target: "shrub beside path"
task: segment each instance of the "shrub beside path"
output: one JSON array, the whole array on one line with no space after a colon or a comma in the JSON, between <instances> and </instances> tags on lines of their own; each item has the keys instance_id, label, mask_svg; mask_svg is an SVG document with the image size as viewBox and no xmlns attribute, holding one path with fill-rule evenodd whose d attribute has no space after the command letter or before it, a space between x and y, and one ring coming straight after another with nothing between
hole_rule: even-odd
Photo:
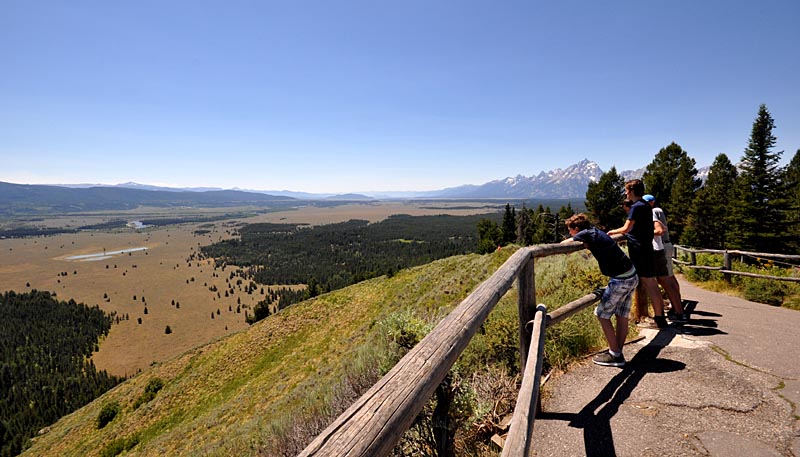
<instances>
[{"instance_id":1,"label":"shrub beside path","mask_svg":"<svg viewBox=\"0 0 800 457\"><path fill-rule=\"evenodd\" d=\"M701 289L679 277L683 299L697 302L689 323L682 328L639 331L644 338L625 346L627 366L621 369L594 365L589 357L543 386L542 412L538 414L534 429L534 449L537 456L778 456L800 456L800 312L747 301Z\"/></svg>"}]
</instances>

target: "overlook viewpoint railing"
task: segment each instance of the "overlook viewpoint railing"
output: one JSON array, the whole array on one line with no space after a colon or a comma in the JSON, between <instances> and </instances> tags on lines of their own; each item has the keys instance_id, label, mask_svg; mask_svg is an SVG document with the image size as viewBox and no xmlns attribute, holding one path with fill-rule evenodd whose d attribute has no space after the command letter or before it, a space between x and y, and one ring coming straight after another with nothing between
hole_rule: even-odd
<instances>
[{"instance_id":1,"label":"overlook viewpoint railing","mask_svg":"<svg viewBox=\"0 0 800 457\"><path fill-rule=\"evenodd\" d=\"M676 256L681 252L688 254L689 261L680 260L676 258L671 260L683 267L693 269L698 269L713 270L722 273L725 281L730 282L732 275L791 282L800 282L800 277L766 275L740 271L736 271L732 269L732 260L734 256L773 259L780 259L785 260L800 261L800 255L795 255L764 253L735 250L695 249L675 245L675 250ZM697 265L696 254L702 253L723 254L722 266L711 266ZM791 265L795 268L800 268L796 265Z\"/></svg>"},{"instance_id":2,"label":"overlook viewpoint railing","mask_svg":"<svg viewBox=\"0 0 800 457\"><path fill-rule=\"evenodd\" d=\"M503 456L528 456L532 450L532 434L542 368L545 328L599 301L601 291L595 291L548 314L544 305L536 305L534 258L577 252L585 248L580 242L565 244L550 244L521 248L510 257L490 278L483 282L414 347L382 378L321 433L301 452L300 456L379 456L389 454L431 397L459 356L495 306L516 280L518 284L519 335L520 343L520 365L523 378L508 436L503 447ZM613 237L617 241L624 239L621 234Z\"/></svg>"}]
</instances>

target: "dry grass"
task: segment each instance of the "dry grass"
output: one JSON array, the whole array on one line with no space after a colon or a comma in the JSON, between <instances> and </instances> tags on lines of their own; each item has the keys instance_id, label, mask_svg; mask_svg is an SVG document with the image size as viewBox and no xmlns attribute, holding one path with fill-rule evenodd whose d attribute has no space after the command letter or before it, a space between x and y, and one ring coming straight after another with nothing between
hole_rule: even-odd
<instances>
[{"instance_id":1,"label":"dry grass","mask_svg":"<svg viewBox=\"0 0 800 457\"><path fill-rule=\"evenodd\" d=\"M153 368L113 389L91 404L62 419L45 434L36 439L29 455L96 455L116 439L138 434L140 443L127 455L232 455L252 454L275 455L270 445L276 424L285 423L292 417L325 406L325 396L333 392L343 378L345 361L354 360L380 326L376 324L388 315L402 309L428 310L429 314L442 316L509 257L506 252L489 256L457 256L399 272L392 278L377 278L292 306L247 329L193 350ZM102 405L111 401L118 401L123 408L116 419L99 431L94 424ZM164 380L164 387L152 401L134 410L132 406L153 376Z\"/></svg>"},{"instance_id":2,"label":"dry grass","mask_svg":"<svg viewBox=\"0 0 800 457\"><path fill-rule=\"evenodd\" d=\"M98 305L108 313L128 314L131 319L114 326L93 359L97 367L116 375L132 375L156 362L167 360L201 344L246 328L244 313L236 313L237 301L250 307L265 297L257 294L249 295L238 290L230 298L208 291L213 284L222 292L231 269L215 277L211 262L186 261L200 246L231 237L226 232L233 221L216 221L211 233L196 237L193 233L202 223L192 223L135 232L131 230L70 234L36 238L0 240L0 290L26 291L33 288L54 291L63 300L73 299L91 306ZM427 209L428 204L391 202L321 207L308 206L294 210L266 213L235 222L260 222L324 224L356 219L379 221L391 215L401 213L416 215L447 214L463 215L487 212L483 203L470 204L459 202L455 210ZM209 216L249 211L253 208L196 209L170 210L141 208L133 211L51 217L35 223L50 227L75 227L123 218L131 220L150 217ZM147 251L134 252L99 261L82 261L66 260L69 256L133 248L147 247ZM144 315L144 295L149 314ZM180 309L172 306L173 299L180 304ZM170 326L172 334L165 334L166 326ZM437 202L436 207L449 206Z\"/></svg>"}]
</instances>

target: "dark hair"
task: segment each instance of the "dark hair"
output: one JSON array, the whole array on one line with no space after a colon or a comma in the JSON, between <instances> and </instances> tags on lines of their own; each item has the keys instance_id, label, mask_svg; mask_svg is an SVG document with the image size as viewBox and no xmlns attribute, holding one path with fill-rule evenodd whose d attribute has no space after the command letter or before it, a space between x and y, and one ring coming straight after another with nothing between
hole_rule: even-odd
<instances>
[{"instance_id":1,"label":"dark hair","mask_svg":"<svg viewBox=\"0 0 800 457\"><path fill-rule=\"evenodd\" d=\"M585 213L579 213L572 216L565 221L565 225L569 228L580 230L584 230L590 228L591 224Z\"/></svg>"},{"instance_id":2,"label":"dark hair","mask_svg":"<svg viewBox=\"0 0 800 457\"><path fill-rule=\"evenodd\" d=\"M627 181L624 186L626 190L631 190L635 197L641 197L644 195L645 191L644 183L639 179L632 179L634 180Z\"/></svg>"}]
</instances>

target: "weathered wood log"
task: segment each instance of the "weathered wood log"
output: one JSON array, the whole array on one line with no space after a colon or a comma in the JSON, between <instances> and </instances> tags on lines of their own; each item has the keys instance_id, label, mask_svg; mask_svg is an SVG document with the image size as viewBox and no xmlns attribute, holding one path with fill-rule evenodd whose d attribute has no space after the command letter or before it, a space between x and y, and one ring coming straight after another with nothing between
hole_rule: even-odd
<instances>
[{"instance_id":1,"label":"weathered wood log","mask_svg":"<svg viewBox=\"0 0 800 457\"><path fill-rule=\"evenodd\" d=\"M766 253L736 250L701 249L688 248L683 246L675 245L676 250L679 249L692 253L704 253L723 254L727 253L737 255L781 259L792 260L800 260L800 255L796 255L772 253Z\"/></svg>"},{"instance_id":2,"label":"weathered wood log","mask_svg":"<svg viewBox=\"0 0 800 457\"><path fill-rule=\"evenodd\" d=\"M732 269L732 265L731 254L727 252L723 253L723 274L725 282L730 283L731 283L731 275L726 273L724 273L725 270L729 270L728 271Z\"/></svg>"},{"instance_id":3,"label":"weathered wood log","mask_svg":"<svg viewBox=\"0 0 800 457\"><path fill-rule=\"evenodd\" d=\"M519 249L489 278L464 300L412 349L381 379L319 435L301 452L300 456L379 456L388 454L412 423L489 313L512 285L518 274L530 259L531 249Z\"/></svg>"},{"instance_id":4,"label":"weathered wood log","mask_svg":"<svg viewBox=\"0 0 800 457\"><path fill-rule=\"evenodd\" d=\"M533 328L531 342L529 350L529 362L525 369L509 432L504 444L502 456L529 456L533 450L533 430L539 393L541 375L543 363L547 307L541 304L537 308L533 322Z\"/></svg>"},{"instance_id":5,"label":"weathered wood log","mask_svg":"<svg viewBox=\"0 0 800 457\"><path fill-rule=\"evenodd\" d=\"M532 258L575 252L583 249L582 242L541 245L518 250L495 273L464 300L412 349L382 378L309 444L299 455L304 456L377 456L388 454L412 423L485 319L523 270L530 269L530 278L523 279L521 286L521 303L528 307L535 299ZM624 236L619 235L612 237L619 242Z\"/></svg>"},{"instance_id":6,"label":"weathered wood log","mask_svg":"<svg viewBox=\"0 0 800 457\"><path fill-rule=\"evenodd\" d=\"M723 270L723 267L708 266L698 265L685 265L686 268L697 269L712 270L719 271Z\"/></svg>"},{"instance_id":7,"label":"weathered wood log","mask_svg":"<svg viewBox=\"0 0 800 457\"><path fill-rule=\"evenodd\" d=\"M548 314L547 324L548 326L553 325L597 302L602 297L603 289L599 289L559 308Z\"/></svg>"},{"instance_id":8,"label":"weathered wood log","mask_svg":"<svg viewBox=\"0 0 800 457\"><path fill-rule=\"evenodd\" d=\"M764 275L753 273L739 271L727 270L720 270L723 274L743 276L764 279L765 279L794 282L800 282L800 278L796 277L788 277L768 275Z\"/></svg>"},{"instance_id":9,"label":"weathered wood log","mask_svg":"<svg viewBox=\"0 0 800 457\"><path fill-rule=\"evenodd\" d=\"M532 255L524 265L518 277L518 314L519 318L520 364L520 371L524 372L528 357L528 349L531 343L531 335L526 324L534 318L536 311L535 305L536 301L534 259Z\"/></svg>"}]
</instances>

